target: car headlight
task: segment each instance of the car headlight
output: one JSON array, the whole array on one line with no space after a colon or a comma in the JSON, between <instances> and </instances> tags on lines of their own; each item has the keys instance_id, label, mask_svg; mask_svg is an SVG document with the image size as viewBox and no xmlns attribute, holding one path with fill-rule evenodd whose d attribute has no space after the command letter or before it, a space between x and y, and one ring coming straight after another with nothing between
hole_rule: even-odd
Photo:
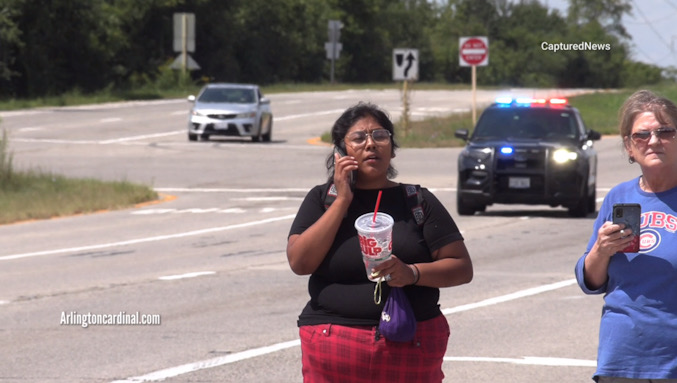
<instances>
[{"instance_id":1,"label":"car headlight","mask_svg":"<svg viewBox=\"0 0 677 383\"><path fill-rule=\"evenodd\" d=\"M462 156L463 155L472 159L479 160L484 160L488 159L491 155L491 148L483 148L481 149L469 149L462 152Z\"/></svg>"},{"instance_id":2,"label":"car headlight","mask_svg":"<svg viewBox=\"0 0 677 383\"><path fill-rule=\"evenodd\" d=\"M249 111L251 112L241 113L236 115L236 118L255 118L256 116L256 111Z\"/></svg>"},{"instance_id":3,"label":"car headlight","mask_svg":"<svg viewBox=\"0 0 677 383\"><path fill-rule=\"evenodd\" d=\"M553 154L553 160L557 163L565 163L569 161L574 161L578 158L578 154L577 152L566 149L557 149Z\"/></svg>"},{"instance_id":4,"label":"car headlight","mask_svg":"<svg viewBox=\"0 0 677 383\"><path fill-rule=\"evenodd\" d=\"M206 115L202 113L197 110L191 110L191 115L196 116L206 116Z\"/></svg>"}]
</instances>

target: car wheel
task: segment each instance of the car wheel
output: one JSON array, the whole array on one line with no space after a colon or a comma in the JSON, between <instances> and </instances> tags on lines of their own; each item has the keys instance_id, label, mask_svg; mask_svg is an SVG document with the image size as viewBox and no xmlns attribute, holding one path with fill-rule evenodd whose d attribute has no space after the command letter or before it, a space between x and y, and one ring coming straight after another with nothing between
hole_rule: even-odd
<instances>
[{"instance_id":1,"label":"car wheel","mask_svg":"<svg viewBox=\"0 0 677 383\"><path fill-rule=\"evenodd\" d=\"M251 136L252 142L259 142L261 139L261 131L262 129L261 122L259 122L259 128L257 134Z\"/></svg>"},{"instance_id":2,"label":"car wheel","mask_svg":"<svg viewBox=\"0 0 677 383\"><path fill-rule=\"evenodd\" d=\"M271 118L268 123L268 128L266 133L262 135L262 140L265 142L270 142L272 137L272 118Z\"/></svg>"},{"instance_id":3,"label":"car wheel","mask_svg":"<svg viewBox=\"0 0 677 383\"><path fill-rule=\"evenodd\" d=\"M210 137L210 135L206 134L202 134L201 136L201 140L205 141L209 141Z\"/></svg>"},{"instance_id":4,"label":"car wheel","mask_svg":"<svg viewBox=\"0 0 677 383\"><path fill-rule=\"evenodd\" d=\"M460 196L460 193L457 192L457 211L459 215L465 216L474 215L477 210L474 206L464 202Z\"/></svg>"},{"instance_id":5,"label":"car wheel","mask_svg":"<svg viewBox=\"0 0 677 383\"><path fill-rule=\"evenodd\" d=\"M188 140L191 141L197 141L198 137L197 134L194 134L188 133Z\"/></svg>"},{"instance_id":6,"label":"car wheel","mask_svg":"<svg viewBox=\"0 0 677 383\"><path fill-rule=\"evenodd\" d=\"M597 184L593 185L593 190L591 196L589 197L588 204L588 212L591 213L595 213L596 211L596 185Z\"/></svg>"},{"instance_id":7,"label":"car wheel","mask_svg":"<svg viewBox=\"0 0 677 383\"><path fill-rule=\"evenodd\" d=\"M588 190L586 185L585 191L582 196L577 203L573 206L569 207L569 215L573 217L586 217L589 212L590 201L590 197L588 194Z\"/></svg>"}]
</instances>

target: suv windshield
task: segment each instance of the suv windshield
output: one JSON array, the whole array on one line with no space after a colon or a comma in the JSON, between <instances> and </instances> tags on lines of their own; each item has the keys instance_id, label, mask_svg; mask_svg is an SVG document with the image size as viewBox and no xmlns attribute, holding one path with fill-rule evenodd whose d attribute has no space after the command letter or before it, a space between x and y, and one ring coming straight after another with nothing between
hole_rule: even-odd
<instances>
[{"instance_id":1,"label":"suv windshield","mask_svg":"<svg viewBox=\"0 0 677 383\"><path fill-rule=\"evenodd\" d=\"M485 110L473 133L472 140L500 140L523 139L557 140L568 139L578 139L579 131L574 113L564 109L534 108L519 108L507 107L505 108L493 108Z\"/></svg>"},{"instance_id":2,"label":"suv windshield","mask_svg":"<svg viewBox=\"0 0 677 383\"><path fill-rule=\"evenodd\" d=\"M236 88L207 88L198 98L198 102L209 103L237 103L248 104L255 103L256 98L255 97L254 90L250 89Z\"/></svg>"}]
</instances>

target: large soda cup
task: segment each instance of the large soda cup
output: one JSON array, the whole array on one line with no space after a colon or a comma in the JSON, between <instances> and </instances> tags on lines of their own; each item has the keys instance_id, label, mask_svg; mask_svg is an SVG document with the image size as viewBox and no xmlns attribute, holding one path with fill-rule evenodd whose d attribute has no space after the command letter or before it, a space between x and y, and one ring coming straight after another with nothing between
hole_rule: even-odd
<instances>
[{"instance_id":1,"label":"large soda cup","mask_svg":"<svg viewBox=\"0 0 677 383\"><path fill-rule=\"evenodd\" d=\"M378 279L371 276L372 269L377 265L387 260L391 257L392 249L392 229L394 222L393 218L387 214L379 212L376 213L376 218L374 221L374 212L363 215L357 218L354 225L357 230L362 254L365 265L367 277L372 281L376 281Z\"/></svg>"}]
</instances>

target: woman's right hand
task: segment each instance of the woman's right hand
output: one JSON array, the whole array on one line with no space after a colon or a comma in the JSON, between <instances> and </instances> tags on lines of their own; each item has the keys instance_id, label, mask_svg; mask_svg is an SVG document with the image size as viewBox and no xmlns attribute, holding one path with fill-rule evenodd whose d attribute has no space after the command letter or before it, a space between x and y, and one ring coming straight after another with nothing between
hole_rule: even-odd
<instances>
[{"instance_id":1,"label":"woman's right hand","mask_svg":"<svg viewBox=\"0 0 677 383\"><path fill-rule=\"evenodd\" d=\"M358 170L358 162L354 157L346 155L342 157L338 154L334 152L334 184L337 190L337 198L345 198L352 201L352 195L353 195L350 182L351 172Z\"/></svg>"},{"instance_id":2,"label":"woman's right hand","mask_svg":"<svg viewBox=\"0 0 677 383\"><path fill-rule=\"evenodd\" d=\"M633 233L631 228L626 228L624 224L615 224L609 221L607 221L602 225L598 231L598 233L596 245L599 255L607 258L611 258L616 253L621 251L633 241Z\"/></svg>"}]
</instances>

